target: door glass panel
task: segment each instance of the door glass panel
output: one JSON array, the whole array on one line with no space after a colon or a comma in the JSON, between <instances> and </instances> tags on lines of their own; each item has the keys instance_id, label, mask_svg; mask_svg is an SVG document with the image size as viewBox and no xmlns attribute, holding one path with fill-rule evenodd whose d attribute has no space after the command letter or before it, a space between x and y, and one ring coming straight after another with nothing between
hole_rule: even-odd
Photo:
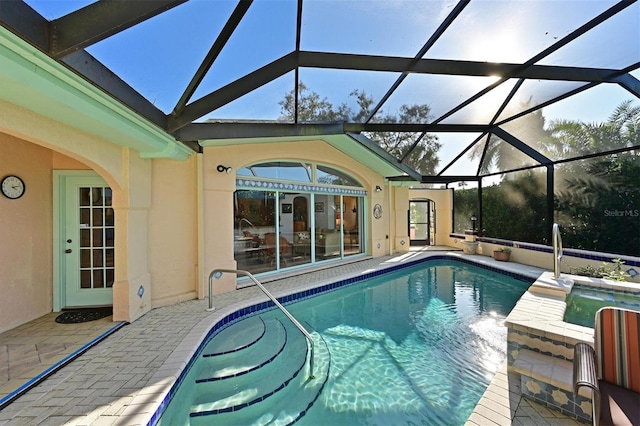
<instances>
[{"instance_id":1,"label":"door glass panel","mask_svg":"<svg viewBox=\"0 0 640 426\"><path fill-rule=\"evenodd\" d=\"M311 194L295 193L283 193L279 200L280 204L280 241L281 245L280 249L284 262L281 261L281 267L288 267L310 263L312 259L311 254L310 212L311 198ZM282 245L288 246L283 249Z\"/></svg>"},{"instance_id":2,"label":"door glass panel","mask_svg":"<svg viewBox=\"0 0 640 426\"><path fill-rule=\"evenodd\" d=\"M286 194L282 204L282 227L288 230L292 229L291 234L292 249L290 265L293 266L312 262L311 218L311 194L296 193ZM286 213L289 209L288 204L291 204L291 214Z\"/></svg>"},{"instance_id":3,"label":"door glass panel","mask_svg":"<svg viewBox=\"0 0 640 426\"><path fill-rule=\"evenodd\" d=\"M93 266L96 267L102 267L103 265L103 251L100 249L96 250L93 250Z\"/></svg>"},{"instance_id":4,"label":"door glass panel","mask_svg":"<svg viewBox=\"0 0 640 426\"><path fill-rule=\"evenodd\" d=\"M253 274L275 270L277 266L276 257L276 192L269 191L239 190L234 193L234 255L238 269L246 270Z\"/></svg>"},{"instance_id":5,"label":"door glass panel","mask_svg":"<svg viewBox=\"0 0 640 426\"><path fill-rule=\"evenodd\" d=\"M114 250L112 249L107 249L105 252L106 256L105 257L105 266L113 268L114 266Z\"/></svg>"},{"instance_id":6,"label":"door glass panel","mask_svg":"<svg viewBox=\"0 0 640 426\"><path fill-rule=\"evenodd\" d=\"M104 278L102 270L93 269L93 287L96 288L104 288Z\"/></svg>"},{"instance_id":7,"label":"door glass panel","mask_svg":"<svg viewBox=\"0 0 640 426\"><path fill-rule=\"evenodd\" d=\"M102 226L103 224L103 218L104 212L102 208L94 208L93 211L93 226Z\"/></svg>"},{"instance_id":8,"label":"door glass panel","mask_svg":"<svg viewBox=\"0 0 640 426\"><path fill-rule=\"evenodd\" d=\"M435 243L434 239L435 231L434 203L430 200L417 200L409 202L410 227L409 231L410 243L413 245L431 245Z\"/></svg>"},{"instance_id":9,"label":"door glass panel","mask_svg":"<svg viewBox=\"0 0 640 426\"><path fill-rule=\"evenodd\" d=\"M83 247L89 247L91 243L91 231L88 229L81 229L80 232L80 246Z\"/></svg>"},{"instance_id":10,"label":"door glass panel","mask_svg":"<svg viewBox=\"0 0 640 426\"><path fill-rule=\"evenodd\" d=\"M106 247L114 247L114 228L106 228L105 231L106 235L105 244Z\"/></svg>"},{"instance_id":11,"label":"door glass panel","mask_svg":"<svg viewBox=\"0 0 640 426\"><path fill-rule=\"evenodd\" d=\"M90 188L80 188L79 191L79 205L82 206L89 206L90 204Z\"/></svg>"},{"instance_id":12,"label":"door glass panel","mask_svg":"<svg viewBox=\"0 0 640 426\"><path fill-rule=\"evenodd\" d=\"M80 227L89 227L90 225L90 209L86 208L81 208L80 211Z\"/></svg>"},{"instance_id":13,"label":"door glass panel","mask_svg":"<svg viewBox=\"0 0 640 426\"><path fill-rule=\"evenodd\" d=\"M114 270L108 268L106 271L106 279L107 287L110 288L113 286L114 278Z\"/></svg>"},{"instance_id":14,"label":"door glass panel","mask_svg":"<svg viewBox=\"0 0 640 426\"><path fill-rule=\"evenodd\" d=\"M322 195L316 195L314 204L315 230L315 251L316 261L320 261L338 257L341 255L341 233L340 196Z\"/></svg>"},{"instance_id":15,"label":"door glass panel","mask_svg":"<svg viewBox=\"0 0 640 426\"><path fill-rule=\"evenodd\" d=\"M80 289L91 289L112 287L114 278L114 213L111 207L111 190L106 187L82 187L78 190L80 209L79 213L80 221L80 247L91 247L94 249L80 249Z\"/></svg>"},{"instance_id":16,"label":"door glass panel","mask_svg":"<svg viewBox=\"0 0 640 426\"><path fill-rule=\"evenodd\" d=\"M89 270L81 270L80 272L81 280L80 287L83 289L88 289L92 288L91 285L91 271Z\"/></svg>"},{"instance_id":17,"label":"door glass panel","mask_svg":"<svg viewBox=\"0 0 640 426\"><path fill-rule=\"evenodd\" d=\"M429 228L427 224L417 223L413 225L415 230L414 233L414 238L412 239L424 240L428 240L429 234Z\"/></svg>"},{"instance_id":18,"label":"door glass panel","mask_svg":"<svg viewBox=\"0 0 640 426\"><path fill-rule=\"evenodd\" d=\"M360 198L352 196L344 196L343 199L344 210L342 213L341 223L342 225L344 242L343 249L345 256L361 253L362 244L360 242L360 215L362 210L360 207Z\"/></svg>"},{"instance_id":19,"label":"door glass panel","mask_svg":"<svg viewBox=\"0 0 640 426\"><path fill-rule=\"evenodd\" d=\"M95 247L102 247L103 245L103 239L102 237L103 229L99 228L101 229L93 229L93 242L92 246Z\"/></svg>"},{"instance_id":20,"label":"door glass panel","mask_svg":"<svg viewBox=\"0 0 640 426\"><path fill-rule=\"evenodd\" d=\"M90 268L91 266L91 250L87 249L81 249L80 252L80 264L81 268Z\"/></svg>"}]
</instances>

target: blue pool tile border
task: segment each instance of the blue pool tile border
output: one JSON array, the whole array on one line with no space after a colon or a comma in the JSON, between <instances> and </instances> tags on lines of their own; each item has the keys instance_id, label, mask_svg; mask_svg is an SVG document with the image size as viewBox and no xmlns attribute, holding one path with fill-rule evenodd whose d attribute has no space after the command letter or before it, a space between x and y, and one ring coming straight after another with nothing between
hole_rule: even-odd
<instances>
[{"instance_id":1,"label":"blue pool tile border","mask_svg":"<svg viewBox=\"0 0 640 426\"><path fill-rule=\"evenodd\" d=\"M355 283L415 266L420 264L424 264L439 260L445 260L469 265L501 274L528 283L533 283L535 279L522 274L479 263L466 259L449 255L434 255L428 257L402 263L341 280L328 284L277 298L278 301L284 305L302 300ZM271 301L265 301L238 310L224 317L214 324L200 344L196 351L180 374L178 378L153 415L147 426L156 426L165 408L173 397L189 371L208 341L221 330L242 319L272 309L276 305Z\"/></svg>"}]
</instances>

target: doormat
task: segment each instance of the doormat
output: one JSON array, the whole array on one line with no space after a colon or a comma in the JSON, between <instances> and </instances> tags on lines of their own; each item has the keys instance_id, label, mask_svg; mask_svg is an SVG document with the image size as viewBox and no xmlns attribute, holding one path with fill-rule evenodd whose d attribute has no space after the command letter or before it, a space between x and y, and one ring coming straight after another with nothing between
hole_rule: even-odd
<instances>
[{"instance_id":1,"label":"doormat","mask_svg":"<svg viewBox=\"0 0 640 426\"><path fill-rule=\"evenodd\" d=\"M112 307L101 307L99 308L89 308L66 311L57 316L55 320L58 323L65 324L80 323L97 320L112 315Z\"/></svg>"}]
</instances>

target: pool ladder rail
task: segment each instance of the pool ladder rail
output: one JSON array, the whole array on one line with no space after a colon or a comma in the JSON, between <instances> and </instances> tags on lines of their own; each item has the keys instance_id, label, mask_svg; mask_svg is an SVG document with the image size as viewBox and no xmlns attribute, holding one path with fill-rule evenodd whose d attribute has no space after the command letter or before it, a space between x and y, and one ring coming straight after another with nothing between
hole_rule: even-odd
<instances>
[{"instance_id":1,"label":"pool ladder rail","mask_svg":"<svg viewBox=\"0 0 640 426\"><path fill-rule=\"evenodd\" d=\"M553 246L554 268L554 278L559 278L560 274L560 263L563 256L562 239L560 233L558 224L554 222L552 229L552 242Z\"/></svg>"},{"instance_id":2,"label":"pool ladder rail","mask_svg":"<svg viewBox=\"0 0 640 426\"><path fill-rule=\"evenodd\" d=\"M208 311L213 311L216 309L213 305L213 278L219 279L223 273L232 273L239 275L247 276L275 305L300 331L308 341L310 350L309 363L310 380L315 378L314 373L314 342L312 337L308 331L293 316L250 272L244 270L224 269L214 269L209 275L209 304Z\"/></svg>"}]
</instances>

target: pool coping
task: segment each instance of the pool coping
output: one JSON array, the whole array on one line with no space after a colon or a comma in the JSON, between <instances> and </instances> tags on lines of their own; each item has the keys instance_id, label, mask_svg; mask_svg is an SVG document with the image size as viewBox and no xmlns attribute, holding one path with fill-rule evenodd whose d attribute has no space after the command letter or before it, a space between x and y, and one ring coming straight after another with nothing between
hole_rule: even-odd
<instances>
[{"instance_id":1,"label":"pool coping","mask_svg":"<svg viewBox=\"0 0 640 426\"><path fill-rule=\"evenodd\" d=\"M577 421L590 422L591 392L581 392L576 395L573 391L572 368L575 344L583 342L593 345L594 339L594 328L566 322L564 318L567 307L566 299L576 285L582 288L594 288L640 294L640 283L624 282L566 274L555 277L552 272L544 272L522 296L505 320L507 328L507 373L520 381L521 395Z\"/></svg>"},{"instance_id":2,"label":"pool coping","mask_svg":"<svg viewBox=\"0 0 640 426\"><path fill-rule=\"evenodd\" d=\"M546 271L538 278L516 304L505 321L505 326L525 332L540 332L543 337L574 345L578 342L593 343L593 328L570 323L564 321L564 316L566 309L566 296L570 293L574 286L588 287L635 293L640 294L640 284L631 282L621 282L568 274L561 274L559 278L555 278L552 272Z\"/></svg>"},{"instance_id":3,"label":"pool coping","mask_svg":"<svg viewBox=\"0 0 640 426\"><path fill-rule=\"evenodd\" d=\"M0 411L1 411L30 390L67 365L79 357L93 347L129 323L123 322L114 322L114 325L85 344L82 345L77 349L73 351L31 378L27 380L21 385L13 391L0 398Z\"/></svg>"},{"instance_id":4,"label":"pool coping","mask_svg":"<svg viewBox=\"0 0 640 426\"><path fill-rule=\"evenodd\" d=\"M165 407L171 399L178 386L177 385L186 375L197 354L209 336L241 319L274 307L273 302L267 301L257 303L255 298L239 301L215 310L215 318L205 318L198 323L169 356L159 370L151 377L151 381L158 384L152 389L155 394L150 402L148 393L141 393L130 403L139 407L143 404L148 405L145 414L151 414L146 424L151 426L157 424ZM409 254L405 257L401 255L394 258L395 262L384 262L371 269L328 279L298 287L272 292L275 297L284 304L297 301L346 286L366 279L411 267L425 262L442 259L454 260L492 271L501 273L523 281L533 282L543 273L543 269L514 263L497 262L485 256L463 254L455 252L444 253L426 253L419 256ZM154 406L153 412L148 411Z\"/></svg>"}]
</instances>

